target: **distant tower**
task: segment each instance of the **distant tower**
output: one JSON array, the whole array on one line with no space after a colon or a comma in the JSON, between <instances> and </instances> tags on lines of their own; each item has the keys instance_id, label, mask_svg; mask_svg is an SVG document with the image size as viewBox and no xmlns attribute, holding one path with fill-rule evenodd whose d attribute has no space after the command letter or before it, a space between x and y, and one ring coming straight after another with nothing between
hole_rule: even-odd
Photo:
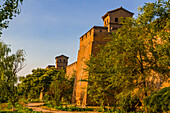
<instances>
[{"instance_id":1,"label":"distant tower","mask_svg":"<svg viewBox=\"0 0 170 113\"><path fill-rule=\"evenodd\" d=\"M121 27L120 21L120 17L125 17L123 18L130 17L131 17L135 14L121 7L116 9L115 9L107 12L102 18L104 22L104 27L108 27L108 32L116 31L117 29Z\"/></svg>"},{"instance_id":2,"label":"distant tower","mask_svg":"<svg viewBox=\"0 0 170 113\"><path fill-rule=\"evenodd\" d=\"M66 69L67 64L68 66L68 61L69 57L62 55L58 56L55 57L56 63L56 68L58 69L62 69L60 68Z\"/></svg>"}]
</instances>

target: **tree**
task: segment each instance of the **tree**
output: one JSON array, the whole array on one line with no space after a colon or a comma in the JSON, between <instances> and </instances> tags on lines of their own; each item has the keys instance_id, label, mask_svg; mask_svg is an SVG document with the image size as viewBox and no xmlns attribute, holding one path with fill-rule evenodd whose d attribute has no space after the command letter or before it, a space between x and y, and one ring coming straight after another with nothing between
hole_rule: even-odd
<instances>
[{"instance_id":1,"label":"tree","mask_svg":"<svg viewBox=\"0 0 170 113\"><path fill-rule=\"evenodd\" d=\"M102 99L101 96L105 94L106 96L106 89L114 89L116 96L117 100L121 100L130 92L135 92L141 99L147 96L155 90L161 88L155 84L155 79L161 80L160 84L168 79L170 74L170 68L169 70L170 62L170 54L169 56L170 50L170 33L169 35L170 27L170 8L169 10L170 5L169 1L158 0L157 2L153 3L147 3L140 9L140 13L136 19L128 17L128 18L122 20L122 28L118 29L116 33L114 33L109 37L113 40L109 42L106 45L97 56L92 56L87 63L88 67L87 69L89 73L89 77L88 81L93 81L89 84L90 86L89 92L92 95L99 95L96 97L92 96L97 99ZM104 97L102 101L106 101L107 98ZM96 94L92 93L97 90ZM105 84L104 88L101 84Z\"/></svg>"},{"instance_id":2,"label":"tree","mask_svg":"<svg viewBox=\"0 0 170 113\"><path fill-rule=\"evenodd\" d=\"M119 91L120 93L120 89L117 88L120 88L112 85L111 86L112 82L110 79L112 77L113 77L114 72L113 68L111 69L114 65L113 61L107 56L108 50L106 53L105 49L102 49L99 54L96 55L98 56L92 56L89 61L86 62L87 66L86 70L89 72L88 79L89 80L84 80L88 82L88 87L87 92L90 99L92 103L97 104L104 108L105 105L114 105L115 103L114 95L115 96Z\"/></svg>"},{"instance_id":3,"label":"tree","mask_svg":"<svg viewBox=\"0 0 170 113\"><path fill-rule=\"evenodd\" d=\"M0 98L5 98L4 102L5 101L7 101L7 100L12 103L14 109L15 102L16 102L18 97L17 92L16 86L15 85L17 82L17 73L22 69L24 65L23 64L25 60L24 55L24 51L22 50L18 50L15 54L11 54L11 50L8 45L7 45L2 42L0 42L0 87L1 91Z\"/></svg>"},{"instance_id":4,"label":"tree","mask_svg":"<svg viewBox=\"0 0 170 113\"><path fill-rule=\"evenodd\" d=\"M49 79L45 80L47 79L42 79L42 77L46 72L48 70L44 69L36 68L38 69L33 69L32 72L32 74L30 74L25 77L23 77L20 79L21 83L18 87L19 87L19 91L21 96L24 96L24 98L29 99L34 99L39 98L40 93L42 89L43 88L45 83L43 85L42 82L46 80L47 82L48 80Z\"/></svg>"},{"instance_id":5,"label":"tree","mask_svg":"<svg viewBox=\"0 0 170 113\"><path fill-rule=\"evenodd\" d=\"M154 113L158 113L159 111L159 113L168 112L170 109L170 87L166 87L162 89L154 92L149 96L144 99L144 105L148 108L148 112Z\"/></svg>"},{"instance_id":6,"label":"tree","mask_svg":"<svg viewBox=\"0 0 170 113\"><path fill-rule=\"evenodd\" d=\"M1 14L0 19L0 35L2 34L2 30L3 28L7 28L9 23L9 20L14 19L12 18L16 17L16 15L20 13L20 7L19 9L20 5L21 3L22 5L23 0L3 0L3 1L0 6L0 16Z\"/></svg>"},{"instance_id":7,"label":"tree","mask_svg":"<svg viewBox=\"0 0 170 113\"><path fill-rule=\"evenodd\" d=\"M74 77L68 78L65 76L65 72L64 70L60 70L54 77L53 75L53 81L52 81L48 91L47 94L49 96L49 100L52 100L53 101L53 105L58 105L62 102L69 102L67 103L71 102L72 95L73 91L74 79Z\"/></svg>"},{"instance_id":8,"label":"tree","mask_svg":"<svg viewBox=\"0 0 170 113\"><path fill-rule=\"evenodd\" d=\"M17 72L19 72L23 67L23 63L25 60L24 56L24 52L23 50L19 50L14 54L10 54L11 50L8 45L7 45L0 41L0 92L1 90L0 97L0 102L9 100L12 104L14 109L15 102L17 101L17 89L15 85L15 84L17 81ZM9 23L9 20L12 20L16 15L20 13L20 9L19 8L20 4L22 4L23 0L3 0L3 1L0 6L0 36L1 38L2 30L3 28L7 28Z\"/></svg>"},{"instance_id":9,"label":"tree","mask_svg":"<svg viewBox=\"0 0 170 113\"><path fill-rule=\"evenodd\" d=\"M74 77L69 78L65 77L65 71L61 69L59 70L55 69L57 68L43 69L41 69L37 68L39 69L35 69L31 72L33 73L26 76L27 77L22 77L20 78L21 84L18 85L19 93L21 97L22 95L25 99L29 99L29 100L33 99L37 99L41 94L41 99L45 100L46 101L53 101L54 106L55 105L57 105L62 101L67 102L71 102L72 93L73 91Z\"/></svg>"}]
</instances>

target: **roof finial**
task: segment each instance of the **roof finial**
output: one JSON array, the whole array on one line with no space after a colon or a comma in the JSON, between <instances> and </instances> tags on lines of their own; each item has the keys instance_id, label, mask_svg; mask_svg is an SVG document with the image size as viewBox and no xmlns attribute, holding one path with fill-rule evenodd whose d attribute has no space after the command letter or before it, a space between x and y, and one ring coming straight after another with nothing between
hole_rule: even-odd
<instances>
[{"instance_id":1,"label":"roof finial","mask_svg":"<svg viewBox=\"0 0 170 113\"><path fill-rule=\"evenodd\" d=\"M122 8L122 7L123 6L119 7Z\"/></svg>"}]
</instances>

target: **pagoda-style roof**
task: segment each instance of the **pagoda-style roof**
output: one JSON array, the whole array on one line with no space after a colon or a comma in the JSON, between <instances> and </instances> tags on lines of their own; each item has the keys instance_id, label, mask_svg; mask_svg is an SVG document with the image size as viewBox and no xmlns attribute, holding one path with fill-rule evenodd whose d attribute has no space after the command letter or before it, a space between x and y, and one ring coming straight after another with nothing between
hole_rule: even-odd
<instances>
[{"instance_id":1,"label":"pagoda-style roof","mask_svg":"<svg viewBox=\"0 0 170 113\"><path fill-rule=\"evenodd\" d=\"M125 11L132 14L135 14L123 8L122 7L121 5L121 7L107 12L103 17L102 15L102 19L103 19L108 16L108 14L119 10L122 9Z\"/></svg>"},{"instance_id":2,"label":"pagoda-style roof","mask_svg":"<svg viewBox=\"0 0 170 113\"><path fill-rule=\"evenodd\" d=\"M69 57L66 56L62 54L63 55L57 56L54 58L56 59L60 57L64 57L68 59Z\"/></svg>"}]
</instances>

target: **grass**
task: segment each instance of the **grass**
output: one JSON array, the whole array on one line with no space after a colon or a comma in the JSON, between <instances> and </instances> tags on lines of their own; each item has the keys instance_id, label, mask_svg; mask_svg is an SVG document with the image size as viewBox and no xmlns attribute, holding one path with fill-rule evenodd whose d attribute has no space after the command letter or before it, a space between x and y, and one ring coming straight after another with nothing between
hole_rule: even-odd
<instances>
[{"instance_id":1,"label":"grass","mask_svg":"<svg viewBox=\"0 0 170 113\"><path fill-rule=\"evenodd\" d=\"M29 108L23 107L23 105L17 103L15 106L15 111L12 111L12 105L7 103L0 103L0 113L41 113L43 112L33 111L33 110Z\"/></svg>"}]
</instances>

